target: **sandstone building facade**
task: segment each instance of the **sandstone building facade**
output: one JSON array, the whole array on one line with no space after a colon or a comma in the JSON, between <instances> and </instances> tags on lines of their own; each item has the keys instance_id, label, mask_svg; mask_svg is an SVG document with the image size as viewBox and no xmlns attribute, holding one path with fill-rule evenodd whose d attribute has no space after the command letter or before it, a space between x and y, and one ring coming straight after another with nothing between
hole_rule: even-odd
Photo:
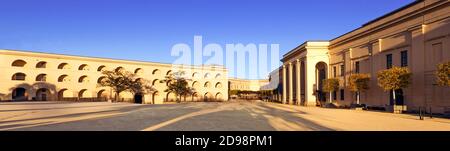
<instances>
[{"instance_id":1,"label":"sandstone building facade","mask_svg":"<svg viewBox=\"0 0 450 151\"><path fill-rule=\"evenodd\" d=\"M114 93L109 87L99 87L98 83L104 76L101 71L108 70L124 70L135 73L141 78L151 81L153 86L157 91L150 94L133 94L129 92L124 92L120 94L121 98L128 101L138 101L135 103L154 104L161 104L165 102L171 102L176 100L175 95L171 93L164 92L167 84L159 82L168 74L180 71L184 72L186 78L190 79L189 85L195 89L194 95L186 98L182 101L207 101L228 100L228 70L221 66L181 66L175 66L171 64L111 59L75 56L10 50L0 50L0 100L4 101L13 100L42 100L90 101L94 100L101 101L112 99Z\"/></svg>"},{"instance_id":2,"label":"sandstone building facade","mask_svg":"<svg viewBox=\"0 0 450 151\"><path fill-rule=\"evenodd\" d=\"M329 78L339 78L341 88L331 96L333 103L339 106L348 106L356 102L356 96L346 88L348 84L348 77L354 73L366 73L371 76L370 89L362 94L361 103L371 106L384 107L392 105L394 101L398 104L405 104L409 110L416 110L420 107L431 107L434 113L450 113L450 88L436 85L434 73L439 63L450 61L450 0L418 0L410 4L372 21L359 28L329 41L308 41L284 55L282 60L283 64L280 70L281 98L280 102L292 104L315 106L321 102L328 100L330 96L323 93L322 88L322 80ZM398 100L393 100L391 94L382 90L377 84L376 76L378 71L394 67L392 66L407 67L412 73L412 84L406 89L398 93Z\"/></svg>"}]
</instances>

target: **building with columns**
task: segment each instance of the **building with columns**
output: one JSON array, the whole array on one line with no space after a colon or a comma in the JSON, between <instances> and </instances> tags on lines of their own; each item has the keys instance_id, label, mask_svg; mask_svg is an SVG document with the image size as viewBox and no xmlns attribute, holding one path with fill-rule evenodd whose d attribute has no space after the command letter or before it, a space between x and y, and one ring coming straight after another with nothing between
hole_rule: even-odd
<instances>
[{"instance_id":1,"label":"building with columns","mask_svg":"<svg viewBox=\"0 0 450 151\"><path fill-rule=\"evenodd\" d=\"M356 99L355 93L350 92L347 88L349 75L356 73L365 73L371 75L370 89L361 94L361 103L369 106L382 107L392 106L394 101L398 104L407 106L407 110L417 110L421 107L431 108L434 113L450 113L450 88L436 85L435 72L438 64L450 61L450 1L444 0L419 0L369 22L361 27L329 41L310 41L306 42L284 55L282 59L281 76L282 93L281 102L288 104L292 104L308 106L315 106L330 99L322 90L322 80L329 78L340 78L340 90L332 93L332 103L338 106L349 106L355 103ZM407 67L412 73L412 82L409 87L396 93L398 100L393 100L392 93L383 91L377 84L377 72L394 66Z\"/></svg>"},{"instance_id":2,"label":"building with columns","mask_svg":"<svg viewBox=\"0 0 450 151\"><path fill-rule=\"evenodd\" d=\"M148 104L161 104L165 102L174 102L176 98L174 93L164 92L167 87L167 83L160 83L168 74L180 71L184 73L185 78L189 79L189 86L195 89L195 93L181 101L224 101L228 100L228 70L222 66L209 65L199 66L179 66L171 64L125 60L76 56L12 50L0 50L0 101L21 101L25 100L48 101L105 101L113 98L114 92L108 87L102 87L97 84L104 78L102 71L107 70L112 71L125 70L136 74L139 79L144 79L151 82L156 91L149 94L133 94L129 92L122 92L119 97L125 101Z\"/></svg>"}]
</instances>

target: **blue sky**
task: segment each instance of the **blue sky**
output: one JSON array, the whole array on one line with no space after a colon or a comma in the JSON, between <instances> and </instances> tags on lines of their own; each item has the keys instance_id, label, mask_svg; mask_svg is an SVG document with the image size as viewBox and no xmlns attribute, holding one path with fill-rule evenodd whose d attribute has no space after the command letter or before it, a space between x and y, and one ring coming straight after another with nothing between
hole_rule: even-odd
<instances>
[{"instance_id":1,"label":"blue sky","mask_svg":"<svg viewBox=\"0 0 450 151\"><path fill-rule=\"evenodd\" d=\"M38 0L0 0L0 49L6 49L25 50L76 55L126 59L170 63L178 58L170 56L170 51L173 45L180 43L192 44L194 35L203 35L203 44L216 43L224 45L230 43L257 43L280 44L280 56L307 40L329 40L359 27L363 24L409 3L414 0L270 0Z\"/></svg>"}]
</instances>

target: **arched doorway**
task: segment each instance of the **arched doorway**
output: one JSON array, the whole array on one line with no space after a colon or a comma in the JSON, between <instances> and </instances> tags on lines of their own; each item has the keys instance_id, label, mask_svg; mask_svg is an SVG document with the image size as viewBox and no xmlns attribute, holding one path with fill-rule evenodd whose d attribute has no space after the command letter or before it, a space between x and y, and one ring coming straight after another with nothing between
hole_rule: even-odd
<instances>
[{"instance_id":1,"label":"arched doorway","mask_svg":"<svg viewBox=\"0 0 450 151\"><path fill-rule=\"evenodd\" d=\"M140 93L136 93L134 96L134 103L138 104L142 104L143 102L143 95Z\"/></svg>"},{"instance_id":2,"label":"arched doorway","mask_svg":"<svg viewBox=\"0 0 450 151\"><path fill-rule=\"evenodd\" d=\"M193 93L192 96L192 101L195 102L200 101L200 98L198 97L200 97L198 93Z\"/></svg>"},{"instance_id":3,"label":"arched doorway","mask_svg":"<svg viewBox=\"0 0 450 151\"><path fill-rule=\"evenodd\" d=\"M59 91L58 94L58 101L64 101L64 98L68 96L64 94L67 92L67 89L63 89Z\"/></svg>"},{"instance_id":4,"label":"arched doorway","mask_svg":"<svg viewBox=\"0 0 450 151\"><path fill-rule=\"evenodd\" d=\"M316 89L316 100L320 102L317 103L322 104L326 102L326 94L327 93L323 92L323 82L326 78L327 80L327 64L324 62L320 62L316 64L316 85L315 83Z\"/></svg>"},{"instance_id":5,"label":"arched doorway","mask_svg":"<svg viewBox=\"0 0 450 151\"><path fill-rule=\"evenodd\" d=\"M204 96L204 100L205 102L212 101L213 97L212 97L211 93L206 93Z\"/></svg>"},{"instance_id":6,"label":"arched doorway","mask_svg":"<svg viewBox=\"0 0 450 151\"><path fill-rule=\"evenodd\" d=\"M218 94L217 92L215 99L216 101L223 100L223 95L219 92Z\"/></svg>"},{"instance_id":7,"label":"arched doorway","mask_svg":"<svg viewBox=\"0 0 450 151\"><path fill-rule=\"evenodd\" d=\"M97 94L97 100L100 101L107 101L109 96L109 95L106 90L102 89L104 90L100 90Z\"/></svg>"},{"instance_id":8,"label":"arched doorway","mask_svg":"<svg viewBox=\"0 0 450 151\"><path fill-rule=\"evenodd\" d=\"M38 101L46 101L50 100L51 93L50 92L47 88L41 88L37 90L35 99Z\"/></svg>"},{"instance_id":9,"label":"arched doorway","mask_svg":"<svg viewBox=\"0 0 450 151\"><path fill-rule=\"evenodd\" d=\"M159 96L160 96L158 91L157 91L153 93L152 96L152 104L155 104L160 101L157 100L159 100Z\"/></svg>"},{"instance_id":10,"label":"arched doorway","mask_svg":"<svg viewBox=\"0 0 450 151\"><path fill-rule=\"evenodd\" d=\"M168 102L176 102L177 100L177 98L175 94L176 93L168 92L166 96L166 97L165 101Z\"/></svg>"},{"instance_id":11,"label":"arched doorway","mask_svg":"<svg viewBox=\"0 0 450 151\"><path fill-rule=\"evenodd\" d=\"M19 88L14 89L12 93L12 100L15 101L24 101L28 100L28 95L25 88L23 88L19 87Z\"/></svg>"}]
</instances>

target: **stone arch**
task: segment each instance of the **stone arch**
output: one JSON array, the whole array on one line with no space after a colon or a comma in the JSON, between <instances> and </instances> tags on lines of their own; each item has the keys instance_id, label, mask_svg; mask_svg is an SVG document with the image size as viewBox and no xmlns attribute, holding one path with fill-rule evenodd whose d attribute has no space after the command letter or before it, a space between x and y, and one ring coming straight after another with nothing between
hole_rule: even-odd
<instances>
[{"instance_id":1,"label":"stone arch","mask_svg":"<svg viewBox=\"0 0 450 151\"><path fill-rule=\"evenodd\" d=\"M15 73L12 77L11 79L15 81L25 81L26 79L26 74L19 72L17 73Z\"/></svg>"},{"instance_id":2,"label":"stone arch","mask_svg":"<svg viewBox=\"0 0 450 151\"><path fill-rule=\"evenodd\" d=\"M97 70L97 71L101 72L106 70L106 66L104 65L102 65L98 67Z\"/></svg>"},{"instance_id":3,"label":"stone arch","mask_svg":"<svg viewBox=\"0 0 450 151\"><path fill-rule=\"evenodd\" d=\"M86 98L90 97L88 94L88 90L87 89L83 89L79 91L78 94L78 98Z\"/></svg>"},{"instance_id":4,"label":"stone arch","mask_svg":"<svg viewBox=\"0 0 450 151\"><path fill-rule=\"evenodd\" d=\"M67 75L62 75L58 77L58 82L70 82L70 77Z\"/></svg>"},{"instance_id":5,"label":"stone arch","mask_svg":"<svg viewBox=\"0 0 450 151\"><path fill-rule=\"evenodd\" d=\"M43 61L41 61L36 64L36 68L46 68L47 62Z\"/></svg>"},{"instance_id":6,"label":"stone arch","mask_svg":"<svg viewBox=\"0 0 450 151\"><path fill-rule=\"evenodd\" d=\"M58 69L70 69L71 68L69 64L67 63L62 63L58 65Z\"/></svg>"},{"instance_id":7,"label":"stone arch","mask_svg":"<svg viewBox=\"0 0 450 151\"><path fill-rule=\"evenodd\" d=\"M172 72L172 70L168 70L166 73L166 75L170 75Z\"/></svg>"},{"instance_id":8,"label":"stone arch","mask_svg":"<svg viewBox=\"0 0 450 151\"><path fill-rule=\"evenodd\" d=\"M97 84L101 84L103 80L104 81L107 80L105 76L102 76L98 78L97 83Z\"/></svg>"},{"instance_id":9,"label":"stone arch","mask_svg":"<svg viewBox=\"0 0 450 151\"><path fill-rule=\"evenodd\" d=\"M215 88L222 88L223 87L221 82L217 82L215 86Z\"/></svg>"},{"instance_id":10,"label":"stone arch","mask_svg":"<svg viewBox=\"0 0 450 151\"><path fill-rule=\"evenodd\" d=\"M207 79L211 77L211 74L210 73L206 73L204 76L205 79Z\"/></svg>"},{"instance_id":11,"label":"stone arch","mask_svg":"<svg viewBox=\"0 0 450 151\"><path fill-rule=\"evenodd\" d=\"M157 91L155 91L152 95L152 104L159 104L163 102L161 102L160 93Z\"/></svg>"},{"instance_id":12,"label":"stone arch","mask_svg":"<svg viewBox=\"0 0 450 151\"><path fill-rule=\"evenodd\" d=\"M65 88L58 91L58 99L59 101L63 101L65 97L66 98L70 96L71 97L68 93L69 92L68 89Z\"/></svg>"},{"instance_id":13,"label":"stone arch","mask_svg":"<svg viewBox=\"0 0 450 151\"><path fill-rule=\"evenodd\" d=\"M35 99L38 101L47 101L51 100L51 95L52 95L50 90L46 88L41 88L36 91L36 95Z\"/></svg>"},{"instance_id":14,"label":"stone arch","mask_svg":"<svg viewBox=\"0 0 450 151\"><path fill-rule=\"evenodd\" d=\"M323 80L327 79L328 75L327 68L328 67L326 63L324 62L318 62L315 67L315 85L317 93L316 92L316 97L318 101L326 101L326 93L324 93L322 89L323 87Z\"/></svg>"},{"instance_id":15,"label":"stone arch","mask_svg":"<svg viewBox=\"0 0 450 151\"><path fill-rule=\"evenodd\" d=\"M192 88L199 88L200 87L200 83L198 81L194 81L192 85Z\"/></svg>"},{"instance_id":16,"label":"stone arch","mask_svg":"<svg viewBox=\"0 0 450 151\"><path fill-rule=\"evenodd\" d=\"M152 86L156 86L160 83L159 79L155 79L154 81L153 79Z\"/></svg>"},{"instance_id":17,"label":"stone arch","mask_svg":"<svg viewBox=\"0 0 450 151\"><path fill-rule=\"evenodd\" d=\"M39 74L36 78L35 82L36 81L41 82L46 82L47 76L47 74Z\"/></svg>"},{"instance_id":18,"label":"stone arch","mask_svg":"<svg viewBox=\"0 0 450 151\"><path fill-rule=\"evenodd\" d=\"M11 65L11 66L16 67L26 67L24 66L28 63L26 61L19 59L14 61L13 61Z\"/></svg>"},{"instance_id":19,"label":"stone arch","mask_svg":"<svg viewBox=\"0 0 450 151\"><path fill-rule=\"evenodd\" d=\"M200 101L200 95L196 92L192 94L192 101L195 102Z\"/></svg>"},{"instance_id":20,"label":"stone arch","mask_svg":"<svg viewBox=\"0 0 450 151\"><path fill-rule=\"evenodd\" d=\"M223 76L219 73L217 75L216 73L215 79L219 79Z\"/></svg>"},{"instance_id":21,"label":"stone arch","mask_svg":"<svg viewBox=\"0 0 450 151\"><path fill-rule=\"evenodd\" d=\"M170 92L169 91L166 95L165 103L166 102L176 102L177 98L175 94L176 93Z\"/></svg>"},{"instance_id":22,"label":"stone arch","mask_svg":"<svg viewBox=\"0 0 450 151\"><path fill-rule=\"evenodd\" d=\"M89 79L87 75L85 75L81 76L78 80L78 83L89 83Z\"/></svg>"},{"instance_id":23,"label":"stone arch","mask_svg":"<svg viewBox=\"0 0 450 151\"><path fill-rule=\"evenodd\" d=\"M125 70L124 68L120 66L120 67L115 68L115 70L113 71L117 72L121 72Z\"/></svg>"},{"instance_id":24,"label":"stone arch","mask_svg":"<svg viewBox=\"0 0 450 151\"><path fill-rule=\"evenodd\" d=\"M208 92L204 94L204 99L203 99L205 102L212 101L213 97L211 93Z\"/></svg>"},{"instance_id":25,"label":"stone arch","mask_svg":"<svg viewBox=\"0 0 450 151\"><path fill-rule=\"evenodd\" d=\"M18 88L13 89L12 94L12 100L15 101L24 101L28 100L28 92L26 88L20 87L16 87Z\"/></svg>"},{"instance_id":26,"label":"stone arch","mask_svg":"<svg viewBox=\"0 0 450 151\"><path fill-rule=\"evenodd\" d=\"M196 72L195 71L192 75L192 78L199 78L200 73Z\"/></svg>"},{"instance_id":27,"label":"stone arch","mask_svg":"<svg viewBox=\"0 0 450 151\"><path fill-rule=\"evenodd\" d=\"M136 68L138 69L135 69L134 73L138 75L142 75L144 72L145 71L141 68Z\"/></svg>"},{"instance_id":28,"label":"stone arch","mask_svg":"<svg viewBox=\"0 0 450 151\"><path fill-rule=\"evenodd\" d=\"M97 94L97 99L100 101L107 101L109 97L109 95L108 91L107 91L104 89L100 90Z\"/></svg>"},{"instance_id":29,"label":"stone arch","mask_svg":"<svg viewBox=\"0 0 450 151\"><path fill-rule=\"evenodd\" d=\"M216 100L223 100L223 96L219 91L217 94L216 92L215 99Z\"/></svg>"},{"instance_id":30,"label":"stone arch","mask_svg":"<svg viewBox=\"0 0 450 151\"><path fill-rule=\"evenodd\" d=\"M209 82L205 82L204 87L206 88L210 88L211 87L211 83L208 81Z\"/></svg>"},{"instance_id":31,"label":"stone arch","mask_svg":"<svg viewBox=\"0 0 450 151\"><path fill-rule=\"evenodd\" d=\"M83 64L79 66L78 70L81 70L86 71L90 70L89 66L87 64Z\"/></svg>"},{"instance_id":32,"label":"stone arch","mask_svg":"<svg viewBox=\"0 0 450 151\"><path fill-rule=\"evenodd\" d=\"M152 72L153 75L160 74L160 70L158 69L154 69Z\"/></svg>"}]
</instances>

